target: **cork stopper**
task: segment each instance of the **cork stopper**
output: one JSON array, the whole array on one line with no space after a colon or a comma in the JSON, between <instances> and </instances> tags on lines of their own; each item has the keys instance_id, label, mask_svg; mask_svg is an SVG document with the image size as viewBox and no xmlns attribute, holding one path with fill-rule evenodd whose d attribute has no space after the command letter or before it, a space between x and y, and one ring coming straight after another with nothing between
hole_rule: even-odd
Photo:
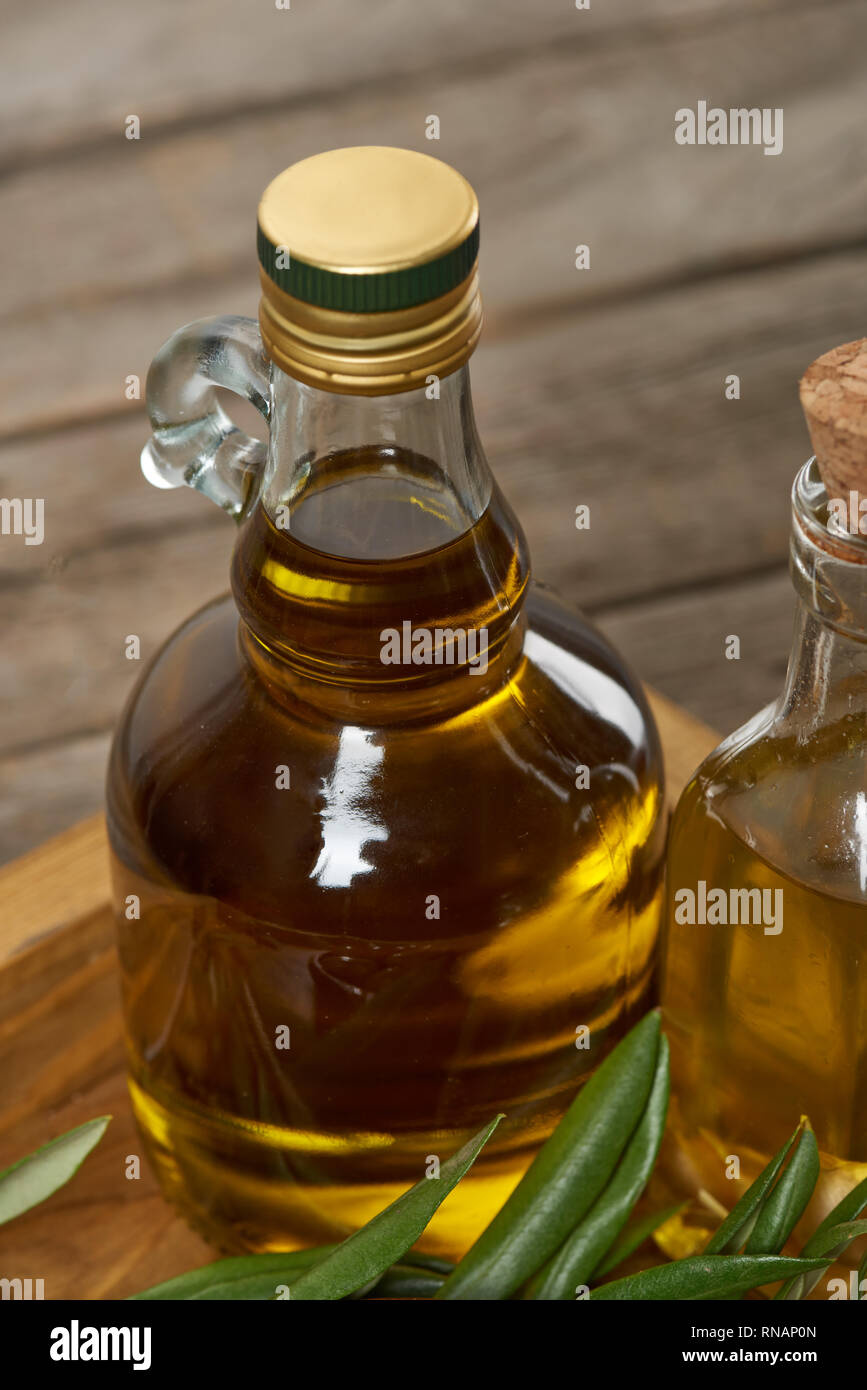
<instances>
[{"instance_id":1,"label":"cork stopper","mask_svg":"<svg viewBox=\"0 0 867 1390\"><path fill-rule=\"evenodd\" d=\"M832 349L811 363L800 382L800 398L820 473L829 497L843 500L848 506L851 493L867 497L867 339L861 339Z\"/></svg>"}]
</instances>

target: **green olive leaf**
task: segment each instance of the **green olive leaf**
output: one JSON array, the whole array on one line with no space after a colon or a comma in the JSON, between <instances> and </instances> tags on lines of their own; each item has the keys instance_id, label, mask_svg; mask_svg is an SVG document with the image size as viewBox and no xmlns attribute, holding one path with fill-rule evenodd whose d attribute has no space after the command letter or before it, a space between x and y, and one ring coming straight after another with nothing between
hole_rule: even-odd
<instances>
[{"instance_id":1,"label":"green olive leaf","mask_svg":"<svg viewBox=\"0 0 867 1390\"><path fill-rule=\"evenodd\" d=\"M509 1298L553 1255L605 1188L645 1108L655 1074L661 1024L657 1009L646 1015L605 1058L583 1087L505 1204L444 1284L436 1298L491 1301Z\"/></svg>"},{"instance_id":2,"label":"green olive leaf","mask_svg":"<svg viewBox=\"0 0 867 1390\"><path fill-rule=\"evenodd\" d=\"M503 1116L498 1115L454 1155L441 1165L439 1177L425 1177L358 1231L352 1234L321 1261L290 1281L289 1296L291 1300L337 1300L352 1294L380 1276L405 1254L420 1236L440 1204L468 1170Z\"/></svg>"},{"instance_id":3,"label":"green olive leaf","mask_svg":"<svg viewBox=\"0 0 867 1390\"><path fill-rule=\"evenodd\" d=\"M374 1288L362 1297L379 1299L388 1298L433 1298L443 1282L443 1276L434 1272L411 1266L401 1261L385 1272L375 1283Z\"/></svg>"},{"instance_id":4,"label":"green olive leaf","mask_svg":"<svg viewBox=\"0 0 867 1390\"><path fill-rule=\"evenodd\" d=\"M751 1231L776 1178L792 1147L801 1132L802 1125L797 1128L739 1200L711 1238L703 1253L707 1255L728 1253L741 1247Z\"/></svg>"},{"instance_id":5,"label":"green olive leaf","mask_svg":"<svg viewBox=\"0 0 867 1390\"><path fill-rule=\"evenodd\" d=\"M223 1259L186 1274L168 1280L131 1296L130 1301L155 1301L176 1300L197 1301L244 1300L249 1301L274 1299L277 1286L287 1284L303 1270L319 1262L335 1248L332 1244L293 1252L261 1254Z\"/></svg>"},{"instance_id":6,"label":"green olive leaf","mask_svg":"<svg viewBox=\"0 0 867 1390\"><path fill-rule=\"evenodd\" d=\"M843 1253L852 1241L867 1233L867 1220L839 1223L835 1226L817 1228L800 1254L804 1258L827 1256L827 1262L823 1267L808 1274L803 1274L788 1282L775 1296L775 1300L794 1301L802 1299L813 1289L829 1266Z\"/></svg>"},{"instance_id":7,"label":"green olive leaf","mask_svg":"<svg viewBox=\"0 0 867 1390\"><path fill-rule=\"evenodd\" d=\"M618 1235L645 1186L655 1162L664 1130L669 1098L669 1053L667 1040L663 1034L660 1038L653 1085L642 1117L608 1184L584 1218L548 1263L530 1282L525 1296L536 1300L563 1301L573 1298L576 1287L585 1284Z\"/></svg>"},{"instance_id":8,"label":"green olive leaf","mask_svg":"<svg viewBox=\"0 0 867 1390\"><path fill-rule=\"evenodd\" d=\"M807 1122L802 1132L800 1140L776 1185L770 1193L760 1212L744 1249L745 1255L776 1254L782 1249L809 1203L819 1178L820 1162L815 1134Z\"/></svg>"},{"instance_id":9,"label":"green olive leaf","mask_svg":"<svg viewBox=\"0 0 867 1390\"><path fill-rule=\"evenodd\" d=\"M590 1294L591 1300L655 1300L692 1301L720 1299L739 1294L823 1265L822 1259L807 1261L798 1258L769 1255L709 1255L702 1254L634 1274L593 1289Z\"/></svg>"},{"instance_id":10,"label":"green olive leaf","mask_svg":"<svg viewBox=\"0 0 867 1390\"><path fill-rule=\"evenodd\" d=\"M267 1301L275 1299L277 1287L288 1286L302 1272L320 1263L338 1247L332 1244L284 1253L267 1253L223 1259L186 1274L178 1276L131 1296L128 1301ZM408 1287L411 1275L418 1274L418 1285L428 1290L424 1296L431 1296L454 1267L452 1263L435 1256L408 1251L393 1270ZM382 1282L374 1278L367 1296ZM410 1296L391 1294L387 1296Z\"/></svg>"},{"instance_id":11,"label":"green olive leaf","mask_svg":"<svg viewBox=\"0 0 867 1390\"><path fill-rule=\"evenodd\" d=\"M0 1174L0 1224L10 1221L45 1200L72 1178L84 1160L101 1139L112 1117L102 1116L87 1122L61 1135L15 1163Z\"/></svg>"},{"instance_id":12,"label":"green olive leaf","mask_svg":"<svg viewBox=\"0 0 867 1390\"><path fill-rule=\"evenodd\" d=\"M865 1179L842 1198L828 1214L814 1232L800 1253L804 1257L824 1253L822 1246L825 1233L833 1227L852 1221L859 1216L867 1203L867 1179ZM822 1271L800 1277L780 1290L776 1296L778 1300L792 1301L805 1298L820 1279ZM843 1253L844 1246L834 1254L834 1258Z\"/></svg>"},{"instance_id":13,"label":"green olive leaf","mask_svg":"<svg viewBox=\"0 0 867 1390\"><path fill-rule=\"evenodd\" d=\"M605 1258L591 1274L596 1281L614 1270L628 1258L657 1230L669 1220L684 1210L688 1206L686 1202L673 1205L628 1222L610 1248Z\"/></svg>"}]
</instances>

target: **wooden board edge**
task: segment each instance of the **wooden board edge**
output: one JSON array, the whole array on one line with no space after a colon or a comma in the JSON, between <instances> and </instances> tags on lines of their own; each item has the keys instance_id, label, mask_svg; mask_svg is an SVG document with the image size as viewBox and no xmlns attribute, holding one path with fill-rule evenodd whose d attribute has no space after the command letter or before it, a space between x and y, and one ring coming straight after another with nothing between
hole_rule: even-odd
<instances>
[{"instance_id":1,"label":"wooden board edge","mask_svg":"<svg viewBox=\"0 0 867 1390\"><path fill-rule=\"evenodd\" d=\"M39 944L58 931L71 928L109 903L110 895L108 847L104 815L97 813L0 868L0 967L14 956Z\"/></svg>"}]
</instances>

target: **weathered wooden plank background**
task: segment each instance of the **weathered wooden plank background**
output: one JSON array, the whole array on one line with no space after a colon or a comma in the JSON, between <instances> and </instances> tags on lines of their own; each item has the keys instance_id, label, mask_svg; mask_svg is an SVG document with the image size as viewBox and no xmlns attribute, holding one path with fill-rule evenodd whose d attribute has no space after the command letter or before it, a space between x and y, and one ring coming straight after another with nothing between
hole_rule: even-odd
<instances>
[{"instance_id":1,"label":"weathered wooden plank background","mask_svg":"<svg viewBox=\"0 0 867 1390\"><path fill-rule=\"evenodd\" d=\"M488 325L473 368L480 427L497 474L525 524L539 576L585 607L626 652L642 676L715 726L729 730L777 692L785 666L793 602L786 574L789 485L810 448L797 405L796 378L821 350L866 333L867 185L862 133L867 12L861 0L596 0L583 12L566 0L439 0L433 7L397 0L297 0L284 12L268 0L162 0L120 9L109 0L45 0L36 8L4 1L0 119L0 496L45 498L45 544L1 535L0 859L9 858L99 807L109 730L138 667L124 658L124 636L137 632L146 656L186 614L224 586L233 526L201 497L150 490L138 474L137 456L146 431L141 404L123 397L127 375L144 376L155 349L179 323L213 312L256 312L254 209L263 186L285 164L323 148L350 143L394 143L427 150L459 166L479 189L483 215L482 275ZM768 158L756 147L683 148L673 142L674 110L705 98L711 105L784 108L784 153ZM577 503L591 505L591 530L573 529ZM575 244L590 244L591 270L574 269ZM728 633L742 637L741 661L723 658ZM724 398L727 374L741 377L741 400ZM427 115L440 116L440 142L424 139ZM141 140L123 137L128 114L141 118Z\"/></svg>"}]
</instances>

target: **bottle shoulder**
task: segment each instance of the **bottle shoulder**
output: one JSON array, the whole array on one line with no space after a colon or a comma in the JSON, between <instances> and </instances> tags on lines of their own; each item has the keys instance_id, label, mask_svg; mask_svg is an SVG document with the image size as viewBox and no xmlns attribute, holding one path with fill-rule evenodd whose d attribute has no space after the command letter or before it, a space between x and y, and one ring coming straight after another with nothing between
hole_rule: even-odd
<instances>
[{"instance_id":1,"label":"bottle shoulder","mask_svg":"<svg viewBox=\"0 0 867 1390\"><path fill-rule=\"evenodd\" d=\"M662 775L657 730L640 682L598 630L549 588L531 583L526 604L527 621L522 654L508 681L493 694L451 718L434 715L417 721L384 719L379 737L396 743L429 735L441 742L456 737L470 723L525 721L549 747L561 740L575 752L581 746L590 767L611 759L642 770L650 778ZM238 638L239 614L229 593L206 603L167 639L141 675L127 702L118 725L116 742L133 743L127 753L134 761L152 745L161 744L175 756L192 742L219 741L242 718L284 729L296 721L313 737L338 739L344 722L319 713L312 702L307 708L276 702L246 661ZM367 700L367 719L352 720L378 728L376 701Z\"/></svg>"},{"instance_id":2,"label":"bottle shoulder","mask_svg":"<svg viewBox=\"0 0 867 1390\"><path fill-rule=\"evenodd\" d=\"M202 733L209 725L215 734L220 725L220 714L228 708L243 674L237 643L238 614L228 592L209 601L170 634L146 665L127 698L114 733L114 754L121 750L134 765L155 745L167 739L180 745L189 740L195 725Z\"/></svg>"},{"instance_id":3,"label":"bottle shoulder","mask_svg":"<svg viewBox=\"0 0 867 1390\"><path fill-rule=\"evenodd\" d=\"M756 768L765 766L767 760L763 753L774 726L775 706L772 702L728 735L706 756L694 771L680 795L674 813L675 821L698 802L714 800L720 808L724 805L728 796L752 786L756 780Z\"/></svg>"},{"instance_id":4,"label":"bottle shoulder","mask_svg":"<svg viewBox=\"0 0 867 1390\"><path fill-rule=\"evenodd\" d=\"M661 780L655 730L639 689L600 636L546 592L531 600L526 650L510 680L478 704L443 720L378 725L317 717L316 710L294 711L270 695L239 650L237 612L229 597L202 608L159 652L128 703L114 741L108 785L109 831L115 851L131 867L156 863L160 872L229 901L241 901L256 881L263 915L274 917L287 893L314 902L315 890L349 888L360 905L375 884L392 883L399 902L405 881L423 867L466 883L482 914L506 912L506 900L544 896L583 862L608 881L639 868L652 879L662 849Z\"/></svg>"},{"instance_id":5,"label":"bottle shoulder","mask_svg":"<svg viewBox=\"0 0 867 1390\"><path fill-rule=\"evenodd\" d=\"M864 868L867 839L867 761L864 756L866 731L859 717L844 727L839 722L811 727L809 716L803 709L795 718L778 703L769 705L721 743L698 768L679 799L671 827L672 857L679 855L679 846L695 843L699 826L728 836L783 875L829 894L860 901L867 897L867 879Z\"/></svg>"},{"instance_id":6,"label":"bottle shoulder","mask_svg":"<svg viewBox=\"0 0 867 1390\"><path fill-rule=\"evenodd\" d=\"M641 771L642 779L662 784L662 756L658 733L643 687L626 662L601 633L580 611L566 603L554 589L535 583L530 586L527 602L528 631L524 646L527 667L523 680L528 687L541 677L547 685L552 710L561 702L570 719L587 730L590 755L596 745L591 729L604 730L603 743L621 750L624 764Z\"/></svg>"}]
</instances>

